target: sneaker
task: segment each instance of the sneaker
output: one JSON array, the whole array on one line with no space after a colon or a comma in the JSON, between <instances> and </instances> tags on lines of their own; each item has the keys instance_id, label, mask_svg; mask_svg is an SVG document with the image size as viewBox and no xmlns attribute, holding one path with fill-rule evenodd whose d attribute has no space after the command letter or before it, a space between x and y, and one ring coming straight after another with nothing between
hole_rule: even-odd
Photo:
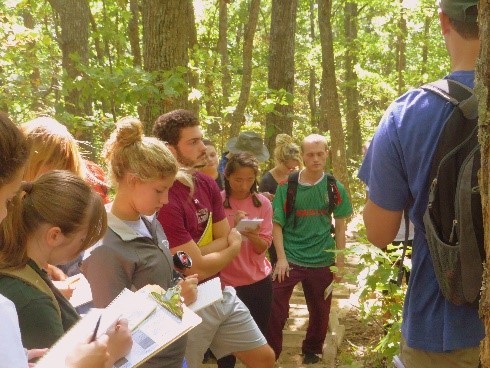
<instances>
[{"instance_id":1,"label":"sneaker","mask_svg":"<svg viewBox=\"0 0 490 368\"><path fill-rule=\"evenodd\" d=\"M303 364L313 364L317 363L322 359L317 355L316 354L309 352L305 352L304 355L303 360Z\"/></svg>"}]
</instances>

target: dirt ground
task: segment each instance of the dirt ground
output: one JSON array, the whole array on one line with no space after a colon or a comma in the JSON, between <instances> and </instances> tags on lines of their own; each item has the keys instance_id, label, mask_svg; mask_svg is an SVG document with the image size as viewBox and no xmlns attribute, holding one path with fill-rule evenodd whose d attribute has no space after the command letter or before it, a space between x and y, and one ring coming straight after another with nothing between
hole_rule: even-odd
<instances>
[{"instance_id":1,"label":"dirt ground","mask_svg":"<svg viewBox=\"0 0 490 368\"><path fill-rule=\"evenodd\" d=\"M340 322L345 326L345 336L338 350L336 366L340 368L380 368L386 366L378 354L373 350L383 333L382 327L375 323L361 321L355 309L349 309Z\"/></svg>"}]
</instances>

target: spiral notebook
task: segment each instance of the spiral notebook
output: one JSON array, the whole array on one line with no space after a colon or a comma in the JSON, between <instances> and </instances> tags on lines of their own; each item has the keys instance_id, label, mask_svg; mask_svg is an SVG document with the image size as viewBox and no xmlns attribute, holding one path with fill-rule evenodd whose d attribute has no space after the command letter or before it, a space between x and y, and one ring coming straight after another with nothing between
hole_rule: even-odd
<instances>
[{"instance_id":1,"label":"spiral notebook","mask_svg":"<svg viewBox=\"0 0 490 368\"><path fill-rule=\"evenodd\" d=\"M64 363L67 355L74 350L77 344L86 340L93 332L98 319L101 316L97 337L101 336L115 322L121 318L128 319L129 327L132 332L133 344L131 351L123 358L116 362L115 367L120 368L138 367L174 341L202 322L201 318L184 305L183 319L178 318L155 302L147 293L137 292L135 293L125 288L106 309L92 309L62 337L54 345L39 361L35 367L40 368L50 368L59 366Z\"/></svg>"},{"instance_id":2,"label":"spiral notebook","mask_svg":"<svg viewBox=\"0 0 490 368\"><path fill-rule=\"evenodd\" d=\"M192 311L196 312L222 299L223 297L222 293L221 284L219 277L214 278L209 280L198 285L197 290L197 300L193 303L188 306Z\"/></svg>"}]
</instances>

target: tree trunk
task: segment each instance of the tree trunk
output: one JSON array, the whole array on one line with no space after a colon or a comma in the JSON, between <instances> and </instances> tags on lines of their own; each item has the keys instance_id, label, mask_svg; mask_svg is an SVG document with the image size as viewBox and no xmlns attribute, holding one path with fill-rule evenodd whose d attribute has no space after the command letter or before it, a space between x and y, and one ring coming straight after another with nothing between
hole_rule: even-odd
<instances>
[{"instance_id":1,"label":"tree trunk","mask_svg":"<svg viewBox=\"0 0 490 368\"><path fill-rule=\"evenodd\" d=\"M424 27L423 38L422 55L421 76L420 83L418 84L423 84L425 80L423 79L425 74L427 73L427 68L429 48L429 43L431 35L430 34L430 26L433 19L433 17L425 16Z\"/></svg>"},{"instance_id":2,"label":"tree trunk","mask_svg":"<svg viewBox=\"0 0 490 368\"><path fill-rule=\"evenodd\" d=\"M139 31L139 7L138 0L130 0L129 5L132 16L128 24L128 36L131 48L131 52L133 57L133 65L141 67L142 63L140 42Z\"/></svg>"},{"instance_id":3,"label":"tree trunk","mask_svg":"<svg viewBox=\"0 0 490 368\"><path fill-rule=\"evenodd\" d=\"M407 26L405 16L405 9L400 5L400 17L398 23L398 31L396 49L396 57L397 63L396 67L397 71L397 81L398 95L402 95L406 89L405 87L404 74L406 67L406 44ZM400 0L400 4L403 1L404 0Z\"/></svg>"},{"instance_id":4,"label":"tree trunk","mask_svg":"<svg viewBox=\"0 0 490 368\"><path fill-rule=\"evenodd\" d=\"M314 65L310 65L309 78L308 101L310 109L310 125L315 127L318 123L317 100L316 90L317 92L316 82L317 84L317 79ZM310 38L313 45L316 41L315 22L315 0L309 0L310 10L309 14L310 22Z\"/></svg>"},{"instance_id":5,"label":"tree trunk","mask_svg":"<svg viewBox=\"0 0 490 368\"><path fill-rule=\"evenodd\" d=\"M189 21L191 17L189 13L191 7L188 0L143 0L142 5L143 40L143 55L144 69L149 72L155 72L160 74L155 83L161 94L167 94L164 96L160 95L152 96L142 107L140 111L141 118L145 123L147 132L151 131L153 123L158 116L169 111L180 108L189 109L191 105L188 100L188 94L189 72L183 72L184 80L172 85L174 94L170 95L170 90L165 90L164 83L168 81L163 78L163 72L177 72L178 67L187 68L189 60L188 53L189 42L191 37L191 27Z\"/></svg>"},{"instance_id":6,"label":"tree trunk","mask_svg":"<svg viewBox=\"0 0 490 368\"><path fill-rule=\"evenodd\" d=\"M479 139L481 146L481 168L479 177L481 192L483 211L483 219L485 239L486 262L485 262L483 278L483 289L480 304L480 315L483 320L485 328L485 337L480 346L481 367L486 368L490 368L490 271L489 267L490 263L490 174L490 96L489 92L490 84L490 24L489 20L490 8L490 3L487 1L480 1L479 10L480 38L481 42L479 59L476 72L476 85L475 92L479 101Z\"/></svg>"},{"instance_id":7,"label":"tree trunk","mask_svg":"<svg viewBox=\"0 0 490 368\"><path fill-rule=\"evenodd\" d=\"M358 77L355 68L357 61L357 18L358 14L357 3L348 2L345 4L344 19L344 28L346 43L345 54L344 58L345 64L345 87L346 109L347 139L349 150L349 158L356 159L362 155L362 141L359 111L359 104Z\"/></svg>"},{"instance_id":8,"label":"tree trunk","mask_svg":"<svg viewBox=\"0 0 490 368\"><path fill-rule=\"evenodd\" d=\"M41 107L41 103L39 93L39 88L41 81L41 77L39 68L35 66L37 63L37 58L35 49L36 45L36 41L29 41L28 46L29 44L25 57L25 61L31 65L33 65L32 71L29 77L30 81L31 90L32 96L31 108L32 112L36 111ZM25 28L34 29L35 25L35 19L29 11L30 5L28 2L29 6L23 11L22 15Z\"/></svg>"},{"instance_id":9,"label":"tree trunk","mask_svg":"<svg viewBox=\"0 0 490 368\"><path fill-rule=\"evenodd\" d=\"M219 34L217 47L220 55L221 63L222 85L223 107L227 107L229 105L229 101L231 84L231 77L229 69L228 37L228 0L219 0Z\"/></svg>"},{"instance_id":10,"label":"tree trunk","mask_svg":"<svg viewBox=\"0 0 490 368\"><path fill-rule=\"evenodd\" d=\"M252 81L252 65L253 43L254 38L257 26L258 18L260 7L260 0L251 0L249 11L249 16L248 21L245 27L245 33L243 47L243 53L242 57L243 63L243 71L242 76L241 89L237 105L233 113L232 122L230 129L230 136L233 137L238 135L241 127L245 121L244 113L248 102Z\"/></svg>"},{"instance_id":11,"label":"tree trunk","mask_svg":"<svg viewBox=\"0 0 490 368\"><path fill-rule=\"evenodd\" d=\"M321 89L320 108L321 114L319 123L323 123L320 132L325 131L327 118L329 123L328 126L330 133L331 142L330 147L330 156L332 161L333 173L336 177L345 186L350 198L349 179L346 162L345 142L341 118L335 71L332 28L331 27L331 14L332 0L318 0L318 11L321 47L322 51L322 74Z\"/></svg>"},{"instance_id":12,"label":"tree trunk","mask_svg":"<svg viewBox=\"0 0 490 368\"><path fill-rule=\"evenodd\" d=\"M88 96L81 96L80 92L76 87L76 80L83 76L78 64L84 65L88 64L90 10L88 0L48 0L53 9L59 14L61 31L58 40L62 54L62 66L65 71L67 76L65 86L67 93L64 98L66 111L76 116L91 115L91 102ZM77 61L72 58L75 54ZM67 83L69 87L66 87Z\"/></svg>"},{"instance_id":13,"label":"tree trunk","mask_svg":"<svg viewBox=\"0 0 490 368\"><path fill-rule=\"evenodd\" d=\"M282 88L285 92L285 96L282 99L283 103L277 103L274 107L274 111L268 113L266 117L266 123L265 142L270 152L273 152L275 145L275 138L278 133L283 133L292 134L293 118L293 107L294 77L295 69L294 62L297 0L272 0L271 22L268 69L268 86L270 93L278 93Z\"/></svg>"}]
</instances>

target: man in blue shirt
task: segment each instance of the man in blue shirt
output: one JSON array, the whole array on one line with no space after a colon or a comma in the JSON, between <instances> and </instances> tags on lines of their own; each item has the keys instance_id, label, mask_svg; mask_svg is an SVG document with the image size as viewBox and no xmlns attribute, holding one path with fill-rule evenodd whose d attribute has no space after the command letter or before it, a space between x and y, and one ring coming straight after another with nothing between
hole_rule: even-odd
<instances>
[{"instance_id":1,"label":"man in blue shirt","mask_svg":"<svg viewBox=\"0 0 490 368\"><path fill-rule=\"evenodd\" d=\"M479 344L484 335L484 329L476 308L469 306L456 306L445 299L439 289L427 243L423 221L423 215L427 205L429 188L428 179L431 162L443 125L453 107L434 93L419 88L406 93L391 104L382 119L359 172L358 176L369 188L369 195L364 210L364 218L368 239L375 245L382 248L393 241L399 228L404 208L408 208L410 219L415 225L412 259L412 270L404 306L400 357L406 368L437 368L441 367L476 368L479 363ZM474 84L474 71L479 50L477 15L477 0L441 0L439 14L441 30L451 62L451 73L446 77L460 82L472 88Z\"/></svg>"}]
</instances>

